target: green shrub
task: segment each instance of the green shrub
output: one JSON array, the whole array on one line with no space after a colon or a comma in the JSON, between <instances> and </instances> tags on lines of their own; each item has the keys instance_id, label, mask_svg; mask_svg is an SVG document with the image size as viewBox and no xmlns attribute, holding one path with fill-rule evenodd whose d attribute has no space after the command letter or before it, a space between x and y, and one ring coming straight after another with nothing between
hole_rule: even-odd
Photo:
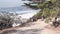
<instances>
[{"instance_id":1,"label":"green shrub","mask_svg":"<svg viewBox=\"0 0 60 34\"><path fill-rule=\"evenodd\" d=\"M58 0L51 0L47 2L45 2L38 4L38 8L42 10L41 11L35 15L34 16L34 17L38 17L37 18L41 16L42 16L46 17L46 21L49 21L50 17L53 17L60 16L60 7L59 2L56 1Z\"/></svg>"}]
</instances>

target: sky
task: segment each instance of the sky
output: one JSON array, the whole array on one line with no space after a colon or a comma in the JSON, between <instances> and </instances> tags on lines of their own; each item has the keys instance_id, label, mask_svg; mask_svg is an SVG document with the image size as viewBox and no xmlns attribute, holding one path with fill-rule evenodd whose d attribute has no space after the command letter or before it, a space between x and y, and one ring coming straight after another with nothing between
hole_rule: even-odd
<instances>
[{"instance_id":1,"label":"sky","mask_svg":"<svg viewBox=\"0 0 60 34\"><path fill-rule=\"evenodd\" d=\"M11 7L18 6L22 4L22 1L20 0L0 0L0 7Z\"/></svg>"}]
</instances>

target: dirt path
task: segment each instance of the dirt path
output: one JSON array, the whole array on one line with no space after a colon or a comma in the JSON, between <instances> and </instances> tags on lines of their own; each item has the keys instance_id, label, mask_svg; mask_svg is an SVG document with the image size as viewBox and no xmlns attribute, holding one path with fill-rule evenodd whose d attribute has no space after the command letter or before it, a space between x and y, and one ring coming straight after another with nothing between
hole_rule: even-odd
<instances>
[{"instance_id":1,"label":"dirt path","mask_svg":"<svg viewBox=\"0 0 60 34\"><path fill-rule=\"evenodd\" d=\"M37 20L39 21L33 22L32 23L27 25L24 27L11 28L9 29L3 30L3 33L0 33L1 34L59 34L59 32L55 32L54 30L47 28L44 27L49 25L43 22L45 21ZM2 32L2 31L1 30L1 32Z\"/></svg>"}]
</instances>

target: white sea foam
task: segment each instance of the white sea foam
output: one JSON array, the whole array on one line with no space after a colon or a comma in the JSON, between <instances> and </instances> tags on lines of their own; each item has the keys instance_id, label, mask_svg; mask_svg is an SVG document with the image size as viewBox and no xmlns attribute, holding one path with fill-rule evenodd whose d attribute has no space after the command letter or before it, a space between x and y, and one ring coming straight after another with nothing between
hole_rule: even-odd
<instances>
[{"instance_id":1,"label":"white sea foam","mask_svg":"<svg viewBox=\"0 0 60 34\"><path fill-rule=\"evenodd\" d=\"M41 10L31 10L27 12L26 10L27 13L24 12L24 13L17 16L22 16L20 17L28 19L32 17ZM23 12L23 11L22 10L22 12Z\"/></svg>"}]
</instances>

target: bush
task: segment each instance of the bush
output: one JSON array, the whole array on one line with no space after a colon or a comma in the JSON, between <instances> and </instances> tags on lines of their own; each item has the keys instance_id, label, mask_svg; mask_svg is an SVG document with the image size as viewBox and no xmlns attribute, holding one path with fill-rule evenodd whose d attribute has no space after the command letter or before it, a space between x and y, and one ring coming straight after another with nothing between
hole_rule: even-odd
<instances>
[{"instance_id":1,"label":"bush","mask_svg":"<svg viewBox=\"0 0 60 34\"><path fill-rule=\"evenodd\" d=\"M58 16L56 17L60 16L60 6L58 1L56 0L52 0L38 4L38 8L42 10L41 11L35 15L33 16L37 18L44 16L47 20L49 20L50 17L54 17ZM48 18L49 19L47 19L47 18Z\"/></svg>"},{"instance_id":2,"label":"bush","mask_svg":"<svg viewBox=\"0 0 60 34\"><path fill-rule=\"evenodd\" d=\"M4 15L4 14L0 16L0 30L1 30L12 27L12 22L13 22L9 15Z\"/></svg>"}]
</instances>

